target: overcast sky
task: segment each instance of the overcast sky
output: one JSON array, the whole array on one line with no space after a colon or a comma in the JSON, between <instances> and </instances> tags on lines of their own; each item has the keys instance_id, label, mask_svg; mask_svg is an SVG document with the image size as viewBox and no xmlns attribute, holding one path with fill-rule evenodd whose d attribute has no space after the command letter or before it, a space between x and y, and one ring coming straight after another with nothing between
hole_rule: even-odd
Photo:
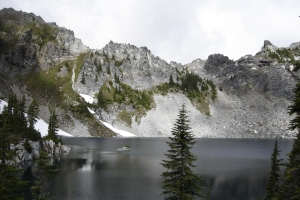
<instances>
[{"instance_id":1,"label":"overcast sky","mask_svg":"<svg viewBox=\"0 0 300 200\"><path fill-rule=\"evenodd\" d=\"M129 43L138 46L146 46L155 55L169 62L174 61L186 64L198 58L205 59L212 53L221 53L235 60L247 54L254 54L260 51L264 40L269 40L278 47L288 47L291 43L300 41L300 0L294 0L147 0L61 0L57 1L51 0L0 0L0 8L9 7L27 12L31 12L42 17L47 22L55 22L60 26L73 30L76 37L82 40L84 44L94 49L99 49L103 47L111 40L118 43Z\"/></svg>"}]
</instances>

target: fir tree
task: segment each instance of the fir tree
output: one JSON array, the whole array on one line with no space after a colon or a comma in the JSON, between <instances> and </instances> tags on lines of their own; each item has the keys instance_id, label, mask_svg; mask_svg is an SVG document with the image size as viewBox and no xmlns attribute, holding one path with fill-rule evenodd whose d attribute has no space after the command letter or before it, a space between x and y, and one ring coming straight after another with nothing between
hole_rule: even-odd
<instances>
[{"instance_id":1,"label":"fir tree","mask_svg":"<svg viewBox=\"0 0 300 200\"><path fill-rule=\"evenodd\" d=\"M295 95L293 100L293 104L289 107L289 114L291 115L295 115L294 119L292 119L290 124L292 130L297 129L298 133L295 140L294 141L292 149L288 156L288 162L286 163L286 167L284 177L282 188L281 187L279 199L300 199L300 83L299 81L295 89ZM299 66L296 66L296 69L299 69Z\"/></svg>"},{"instance_id":2,"label":"fir tree","mask_svg":"<svg viewBox=\"0 0 300 200\"><path fill-rule=\"evenodd\" d=\"M30 105L29 104L27 119L28 119L29 127L30 129L34 129L34 126L37 121L39 110L39 106L37 102L36 102L34 98L32 102Z\"/></svg>"},{"instance_id":3,"label":"fir tree","mask_svg":"<svg viewBox=\"0 0 300 200\"><path fill-rule=\"evenodd\" d=\"M7 117L7 123L8 121L7 127L11 129L13 133L18 133L18 125L17 127L18 121L18 111L17 113L18 107L18 101L16 97L16 95L10 95L8 99L8 104L6 108L4 109L4 113Z\"/></svg>"},{"instance_id":4,"label":"fir tree","mask_svg":"<svg viewBox=\"0 0 300 200\"><path fill-rule=\"evenodd\" d=\"M14 161L14 160L16 156L17 155L16 150L10 148L10 144L14 143L13 135L9 128L8 127L8 117L2 114L0 116L0 199L3 200L22 199L22 195L20 192L23 187L25 183L19 179L17 175L20 171L16 165Z\"/></svg>"},{"instance_id":5,"label":"fir tree","mask_svg":"<svg viewBox=\"0 0 300 200\"><path fill-rule=\"evenodd\" d=\"M47 152L42 148L41 147L39 156L36 161L35 164L36 165L33 170L34 181L34 185L31 188L32 195L34 200L44 200L48 199L49 193L46 191L49 186L49 181L54 178L55 173L57 170L54 165L50 164L49 163Z\"/></svg>"},{"instance_id":6,"label":"fir tree","mask_svg":"<svg viewBox=\"0 0 300 200\"><path fill-rule=\"evenodd\" d=\"M191 147L195 144L194 137L190 132L189 121L187 118L187 112L183 104L177 119L172 130L172 137L168 137L171 141L167 143L170 148L167 154L165 154L168 160L163 160L162 166L166 168L166 171L162 173L163 180L163 184L162 186L163 190L162 194L166 196L165 199L184 200L194 199L196 195L197 196L202 196L201 193L202 187L199 186L198 183L201 179L197 174L193 173L192 168L195 167L194 162L196 161L197 157L191 153Z\"/></svg>"},{"instance_id":7,"label":"fir tree","mask_svg":"<svg viewBox=\"0 0 300 200\"><path fill-rule=\"evenodd\" d=\"M108 65L107 70L107 74L111 75L110 65L109 67Z\"/></svg>"},{"instance_id":8,"label":"fir tree","mask_svg":"<svg viewBox=\"0 0 300 200\"><path fill-rule=\"evenodd\" d=\"M25 104L26 100L24 94L22 98L18 103L18 107L17 111L18 117L18 124L19 132L24 132L25 129L26 131L27 125L27 120L25 116L25 111L26 107Z\"/></svg>"},{"instance_id":9,"label":"fir tree","mask_svg":"<svg viewBox=\"0 0 300 200\"><path fill-rule=\"evenodd\" d=\"M294 141L293 147L291 151L288 156L288 161L286 164L286 168L284 176L283 184L281 189L279 199L300 199L300 134L298 133L296 138Z\"/></svg>"},{"instance_id":10,"label":"fir tree","mask_svg":"<svg viewBox=\"0 0 300 200\"><path fill-rule=\"evenodd\" d=\"M265 200L274 200L278 198L279 189L280 187L279 185L280 173L281 159L278 158L279 154L280 156L280 151L278 148L278 143L277 138L276 138L273 151L271 158L271 170L269 174L269 177L266 189L267 193Z\"/></svg>"},{"instance_id":11,"label":"fir tree","mask_svg":"<svg viewBox=\"0 0 300 200\"><path fill-rule=\"evenodd\" d=\"M51 115L49 119L48 132L48 136L47 134L46 139L48 139L53 140L57 145L60 141L57 136L58 128L58 118L55 112L55 110L54 110Z\"/></svg>"},{"instance_id":12,"label":"fir tree","mask_svg":"<svg viewBox=\"0 0 300 200\"><path fill-rule=\"evenodd\" d=\"M37 121L39 110L39 106L37 102L36 102L34 98L32 102L29 106L28 111L27 120L29 124L27 138L25 139L29 139L33 141L36 141L41 138L41 137L40 133L36 130L35 130L34 126Z\"/></svg>"},{"instance_id":13,"label":"fir tree","mask_svg":"<svg viewBox=\"0 0 300 200\"><path fill-rule=\"evenodd\" d=\"M97 66L98 64L97 63L97 58L95 58L94 61L94 66L98 67Z\"/></svg>"},{"instance_id":14,"label":"fir tree","mask_svg":"<svg viewBox=\"0 0 300 200\"><path fill-rule=\"evenodd\" d=\"M295 129L300 130L300 80L296 86L295 93L295 95L293 100L293 104L289 107L289 114L292 115L294 114L295 115L294 119L291 120L290 125L291 129L293 130Z\"/></svg>"},{"instance_id":15,"label":"fir tree","mask_svg":"<svg viewBox=\"0 0 300 200\"><path fill-rule=\"evenodd\" d=\"M85 75L83 71L81 82L81 84L85 84Z\"/></svg>"},{"instance_id":16,"label":"fir tree","mask_svg":"<svg viewBox=\"0 0 300 200\"><path fill-rule=\"evenodd\" d=\"M176 85L175 84L175 82L174 82L172 74L169 76L169 84L172 86Z\"/></svg>"}]
</instances>

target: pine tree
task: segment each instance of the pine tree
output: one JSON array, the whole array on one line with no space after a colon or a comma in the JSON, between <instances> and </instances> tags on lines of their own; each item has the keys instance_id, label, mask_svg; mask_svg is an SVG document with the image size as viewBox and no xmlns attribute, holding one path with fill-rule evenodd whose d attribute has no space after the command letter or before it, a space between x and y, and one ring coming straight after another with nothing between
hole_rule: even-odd
<instances>
[{"instance_id":1,"label":"pine tree","mask_svg":"<svg viewBox=\"0 0 300 200\"><path fill-rule=\"evenodd\" d=\"M291 115L295 114L295 115L294 119L291 120L290 125L291 129L293 130L295 129L300 130L300 80L296 86L295 93L295 95L293 100L293 104L289 107L289 114Z\"/></svg>"},{"instance_id":2,"label":"pine tree","mask_svg":"<svg viewBox=\"0 0 300 200\"><path fill-rule=\"evenodd\" d=\"M266 189L267 193L265 200L274 200L278 198L278 196L280 185L279 186L280 173L281 159L278 158L279 154L280 156L280 151L278 148L278 143L277 138L276 138L273 151L271 158L271 170L269 174L269 178Z\"/></svg>"},{"instance_id":3,"label":"pine tree","mask_svg":"<svg viewBox=\"0 0 300 200\"><path fill-rule=\"evenodd\" d=\"M50 164L49 163L47 152L42 148L41 147L39 156L36 161L35 164L36 165L33 170L33 174L35 179L34 184L31 188L32 195L34 200L44 200L48 199L49 194L46 190L49 186L49 181L54 178L55 173L57 170L54 165Z\"/></svg>"},{"instance_id":4,"label":"pine tree","mask_svg":"<svg viewBox=\"0 0 300 200\"><path fill-rule=\"evenodd\" d=\"M24 94L22 98L18 103L18 107L17 111L18 117L18 124L19 132L25 132L25 131L27 127L27 120L25 116L25 112L26 106L25 104L26 100Z\"/></svg>"},{"instance_id":5,"label":"pine tree","mask_svg":"<svg viewBox=\"0 0 300 200\"><path fill-rule=\"evenodd\" d=\"M83 71L81 82L81 84L85 84L85 75Z\"/></svg>"},{"instance_id":6,"label":"pine tree","mask_svg":"<svg viewBox=\"0 0 300 200\"><path fill-rule=\"evenodd\" d=\"M22 199L22 195L20 192L23 187L24 187L25 183L26 182L21 181L17 176L20 171L16 165L14 161L15 158L17 154L16 152L17 151L10 148L10 144L14 143L13 135L11 131L8 127L8 117L2 114L0 116L0 198L1 200Z\"/></svg>"},{"instance_id":7,"label":"pine tree","mask_svg":"<svg viewBox=\"0 0 300 200\"><path fill-rule=\"evenodd\" d=\"M51 115L49 120L48 131L48 136L47 134L46 139L48 139L53 140L57 145L60 141L57 136L58 128L58 118L55 112L55 110L54 110Z\"/></svg>"},{"instance_id":8,"label":"pine tree","mask_svg":"<svg viewBox=\"0 0 300 200\"><path fill-rule=\"evenodd\" d=\"M8 99L8 104L6 108L4 109L4 113L7 114L7 123L8 121L7 128L11 129L13 133L18 133L18 125L17 127L18 121L18 114L17 109L18 111L18 105L19 103L16 97L16 95L10 95Z\"/></svg>"},{"instance_id":9,"label":"pine tree","mask_svg":"<svg viewBox=\"0 0 300 200\"><path fill-rule=\"evenodd\" d=\"M30 105L29 104L27 119L28 119L29 127L30 129L34 129L34 126L37 121L39 110L39 106L37 102L36 102L34 98L32 102Z\"/></svg>"},{"instance_id":10,"label":"pine tree","mask_svg":"<svg viewBox=\"0 0 300 200\"><path fill-rule=\"evenodd\" d=\"M107 70L107 74L110 75L111 75L111 73L110 66L108 64Z\"/></svg>"},{"instance_id":11,"label":"pine tree","mask_svg":"<svg viewBox=\"0 0 300 200\"><path fill-rule=\"evenodd\" d=\"M295 115L294 119L292 119L290 124L292 130L297 129L298 133L295 140L294 141L292 149L288 156L288 162L286 163L286 167L284 177L283 184L281 188L280 193L279 199L300 199L300 83L299 81L295 89L295 95L293 100L293 104L289 107L289 114L291 115ZM299 69L299 66L296 66L297 69Z\"/></svg>"},{"instance_id":12,"label":"pine tree","mask_svg":"<svg viewBox=\"0 0 300 200\"><path fill-rule=\"evenodd\" d=\"M288 161L286 164L286 168L282 187L280 191L280 198L278 199L300 199L300 135L299 132L294 142L293 147L291 151L288 156Z\"/></svg>"},{"instance_id":13,"label":"pine tree","mask_svg":"<svg viewBox=\"0 0 300 200\"><path fill-rule=\"evenodd\" d=\"M163 190L162 194L166 196L165 199L187 200L192 199L196 196L202 196L201 193L202 188L198 184L201 179L197 174L193 173L192 168L196 166L193 164L198 158L190 152L191 148L195 144L194 137L190 132L189 121L187 118L187 112L183 104L177 119L172 130L172 136L168 138L172 141L168 142L167 143L169 147L168 153L164 155L169 159L164 161L163 159L162 166L166 168L166 171L162 173L163 180L163 184L162 186Z\"/></svg>"},{"instance_id":14,"label":"pine tree","mask_svg":"<svg viewBox=\"0 0 300 200\"><path fill-rule=\"evenodd\" d=\"M41 137L40 133L36 130L35 130L34 126L37 121L39 110L39 106L37 102L36 102L34 98L32 102L29 106L27 116L27 120L29 124L28 131L27 131L28 133L26 139L27 139L26 142L29 139L33 141L36 141L41 138Z\"/></svg>"},{"instance_id":15,"label":"pine tree","mask_svg":"<svg viewBox=\"0 0 300 200\"><path fill-rule=\"evenodd\" d=\"M169 84L172 86L176 85L175 84L175 82L174 82L172 74L169 76Z\"/></svg>"}]
</instances>

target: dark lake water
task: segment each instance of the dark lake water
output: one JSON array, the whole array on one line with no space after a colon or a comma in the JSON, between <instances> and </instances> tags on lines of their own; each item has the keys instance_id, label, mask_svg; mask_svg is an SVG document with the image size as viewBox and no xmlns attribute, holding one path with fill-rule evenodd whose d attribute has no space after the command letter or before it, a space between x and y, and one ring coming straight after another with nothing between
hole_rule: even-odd
<instances>
[{"instance_id":1,"label":"dark lake water","mask_svg":"<svg viewBox=\"0 0 300 200\"><path fill-rule=\"evenodd\" d=\"M52 193L56 195L55 199L64 200L143 200L149 199L150 200L163 199L161 187L161 179L160 174L165 170L160 164L169 147L166 144L167 138L63 138L65 144L71 147L70 153L55 159L55 162L59 170L51 187ZM204 179L203 185L210 189L210 199L215 200L246 200L263 198L265 194L265 186L268 178L268 174L270 167L270 159L274 144L274 140L236 139L196 139L197 143L194 145L193 152L198 158L194 171ZM281 150L281 158L286 159L286 154L292 149L293 140L279 140L279 147ZM128 144L132 149L129 151L121 152L116 150Z\"/></svg>"}]
</instances>

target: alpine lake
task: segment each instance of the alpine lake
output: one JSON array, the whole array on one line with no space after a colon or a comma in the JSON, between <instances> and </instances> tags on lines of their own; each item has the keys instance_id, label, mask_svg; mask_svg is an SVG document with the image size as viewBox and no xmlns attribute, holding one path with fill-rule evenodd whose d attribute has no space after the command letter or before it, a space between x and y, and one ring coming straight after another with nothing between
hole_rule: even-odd
<instances>
[{"instance_id":1,"label":"alpine lake","mask_svg":"<svg viewBox=\"0 0 300 200\"><path fill-rule=\"evenodd\" d=\"M152 200L164 199L161 186L162 179L160 175L165 170L160 163L165 159L165 154L169 148L167 144L168 138L83 138L79 137L73 138L64 137L63 142L72 149L68 154L54 157L52 161L59 170L49 187L50 197L60 200ZM263 198L266 194L265 189L270 169L270 161L275 139L210 139L196 138L197 143L193 147L192 151L198 158L193 169L203 180L201 185L210 190L210 200L253 200ZM278 140L280 152L280 156L285 162L293 144L293 140ZM24 180L32 180L31 167L29 163L23 175ZM123 151L117 150L125 146L129 146L131 150ZM28 200L31 197L27 195Z\"/></svg>"}]
</instances>

